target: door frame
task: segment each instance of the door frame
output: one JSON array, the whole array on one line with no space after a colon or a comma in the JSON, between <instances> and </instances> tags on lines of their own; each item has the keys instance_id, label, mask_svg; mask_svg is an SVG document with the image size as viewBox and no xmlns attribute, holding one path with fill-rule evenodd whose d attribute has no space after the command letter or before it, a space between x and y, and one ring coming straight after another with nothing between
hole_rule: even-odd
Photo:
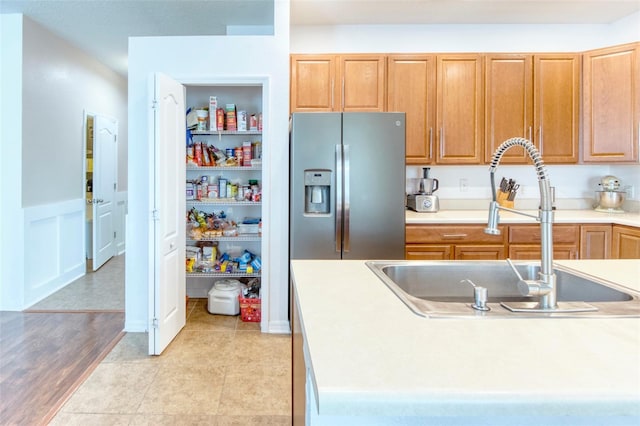
<instances>
[{"instance_id":1,"label":"door frame","mask_svg":"<svg viewBox=\"0 0 640 426\"><path fill-rule=\"evenodd\" d=\"M262 92L262 109L264 121L268 123L270 77L265 75L241 76L204 76L198 77L175 74L159 71L150 76L147 83L147 94L149 102L149 107L147 111L147 126L149 133L148 157L150 161L148 173L148 188L155 187L154 152L155 148L154 135L154 109L150 106L155 96L154 74L162 73L184 86L186 90L190 86L233 86L252 85L261 86ZM147 270L148 320L147 329L148 333L153 333L155 281L155 257L157 250L155 246L155 236L153 218L149 217L149 226L148 257ZM268 197L263 197L262 211L263 223L267 223L262 232L261 253L264 274L260 275L263 288L269 289L269 268L271 264L268 247L269 238L268 219ZM261 296L262 314L261 330L267 330L269 320L269 291L264 291ZM263 182L263 188L268 188L269 175L267 168L263 166L262 176ZM154 205L154 193L151 189L148 194L148 206L152 209ZM270 149L263 144L263 159L266 151ZM150 341L149 346L149 354L152 355L151 345ZM133 283L126 283L127 286Z\"/></svg>"}]
</instances>

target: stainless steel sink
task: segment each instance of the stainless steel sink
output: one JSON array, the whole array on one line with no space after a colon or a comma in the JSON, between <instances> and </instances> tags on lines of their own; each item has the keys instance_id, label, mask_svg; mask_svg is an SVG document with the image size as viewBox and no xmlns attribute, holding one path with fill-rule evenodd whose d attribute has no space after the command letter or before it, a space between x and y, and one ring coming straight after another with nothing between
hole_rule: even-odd
<instances>
[{"instance_id":1,"label":"stainless steel sink","mask_svg":"<svg viewBox=\"0 0 640 426\"><path fill-rule=\"evenodd\" d=\"M557 286L557 300L568 305L579 302L586 302L595 309L590 312L550 312L532 313L512 312L499 304L507 302L537 302L535 298L521 296L517 287L517 277L505 261L367 261L367 265L414 313L427 317L523 317L531 318L560 317L582 318L587 317L640 317L640 294L609 282L575 272L556 265L554 269ZM474 298L473 288L462 280L471 280L475 285L485 287L488 292L487 306L491 309L485 312L472 309ZM538 279L539 264L532 262L514 262L515 267L524 279Z\"/></svg>"}]
</instances>

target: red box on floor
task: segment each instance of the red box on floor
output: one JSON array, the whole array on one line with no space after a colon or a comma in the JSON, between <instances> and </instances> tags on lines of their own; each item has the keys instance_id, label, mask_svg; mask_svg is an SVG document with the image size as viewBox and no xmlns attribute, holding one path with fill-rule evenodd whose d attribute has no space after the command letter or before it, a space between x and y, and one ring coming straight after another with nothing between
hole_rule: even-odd
<instances>
[{"instance_id":1,"label":"red box on floor","mask_svg":"<svg viewBox=\"0 0 640 426\"><path fill-rule=\"evenodd\" d=\"M238 296L240 308L241 321L246 322L261 322L261 300L252 298L243 298L242 296Z\"/></svg>"}]
</instances>

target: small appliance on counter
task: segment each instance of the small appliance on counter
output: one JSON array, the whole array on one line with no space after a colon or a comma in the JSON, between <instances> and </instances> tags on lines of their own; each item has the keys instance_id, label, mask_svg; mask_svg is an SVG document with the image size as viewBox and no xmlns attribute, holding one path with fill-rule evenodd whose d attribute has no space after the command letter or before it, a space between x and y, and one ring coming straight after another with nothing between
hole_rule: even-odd
<instances>
[{"instance_id":1,"label":"small appliance on counter","mask_svg":"<svg viewBox=\"0 0 640 426\"><path fill-rule=\"evenodd\" d=\"M439 187L439 183L438 179L429 178L429 174L430 168L423 168L423 176L420 180L418 193L407 195L407 207L418 212L439 212L439 200L437 196L432 194L437 191Z\"/></svg>"},{"instance_id":2,"label":"small appliance on counter","mask_svg":"<svg viewBox=\"0 0 640 426\"><path fill-rule=\"evenodd\" d=\"M595 210L597 211L609 213L623 213L622 205L624 201L626 192L620 190L621 184L619 179L614 176L608 175L603 177L598 185L601 189L596 191L596 205Z\"/></svg>"}]
</instances>

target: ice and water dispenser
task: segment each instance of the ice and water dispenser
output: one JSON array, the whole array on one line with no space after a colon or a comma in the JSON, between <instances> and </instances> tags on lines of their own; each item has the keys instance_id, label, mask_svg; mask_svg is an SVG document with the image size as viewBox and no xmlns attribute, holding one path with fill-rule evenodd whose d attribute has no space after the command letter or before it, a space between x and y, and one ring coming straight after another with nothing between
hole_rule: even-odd
<instances>
[{"instance_id":1,"label":"ice and water dispenser","mask_svg":"<svg viewBox=\"0 0 640 426\"><path fill-rule=\"evenodd\" d=\"M305 209L303 213L313 215L330 214L331 178L331 170L319 169L309 169L304 171L305 199Z\"/></svg>"}]
</instances>

